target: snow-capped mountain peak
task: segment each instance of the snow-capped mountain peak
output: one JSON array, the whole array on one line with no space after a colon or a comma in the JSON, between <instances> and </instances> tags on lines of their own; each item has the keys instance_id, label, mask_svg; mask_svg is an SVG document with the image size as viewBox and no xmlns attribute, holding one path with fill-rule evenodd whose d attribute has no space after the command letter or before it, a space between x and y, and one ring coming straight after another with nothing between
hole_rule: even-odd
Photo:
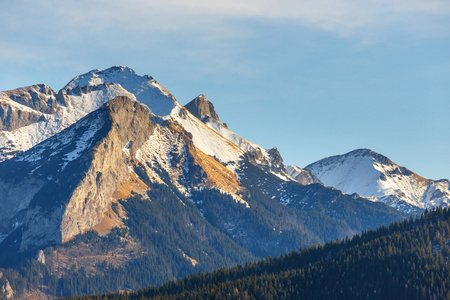
<instances>
[{"instance_id":1,"label":"snow-capped mountain peak","mask_svg":"<svg viewBox=\"0 0 450 300\"><path fill-rule=\"evenodd\" d=\"M117 66L104 70L93 70L85 74L77 76L58 92L54 92L51 88L45 85L35 85L0 93L0 110L5 112L0 118L0 157L0 161L13 157L18 153L25 151L66 128L76 122L89 113L99 108L108 101L118 96L125 96L131 99L135 99L151 108L153 114L169 119L175 108L182 108L169 91L160 85L150 75L138 76L135 71L127 67Z\"/></svg>"},{"instance_id":2,"label":"snow-capped mountain peak","mask_svg":"<svg viewBox=\"0 0 450 300\"><path fill-rule=\"evenodd\" d=\"M172 111L178 104L172 94L158 83L153 77L149 75L139 76L135 71L128 67L122 66L116 66L103 70L93 70L85 74L77 76L66 85L63 90L68 91L89 86L96 86L108 83L112 83L121 85L126 90L134 95L138 101L148 106L156 116L169 116Z\"/></svg>"},{"instance_id":3,"label":"snow-capped mountain peak","mask_svg":"<svg viewBox=\"0 0 450 300\"><path fill-rule=\"evenodd\" d=\"M83 74L77 76L68 83L64 88L64 90L73 89L78 86L80 87L89 86L93 86L102 84L106 82L124 83L124 82L128 81L133 78L141 77L137 75L135 71L128 67L124 66L115 66L104 70L95 69Z\"/></svg>"},{"instance_id":4,"label":"snow-capped mountain peak","mask_svg":"<svg viewBox=\"0 0 450 300\"><path fill-rule=\"evenodd\" d=\"M403 211L410 212L416 209L421 209L433 207L439 205L443 205L447 206L450 202L450 185L448 180L436 181L424 178L404 167L397 165L388 158L369 149L357 149L346 154L333 156L318 161L312 164L308 165L305 169L312 171L325 185L339 189L348 194L356 193L362 196L370 198L375 201L382 201Z\"/></svg>"}]
</instances>

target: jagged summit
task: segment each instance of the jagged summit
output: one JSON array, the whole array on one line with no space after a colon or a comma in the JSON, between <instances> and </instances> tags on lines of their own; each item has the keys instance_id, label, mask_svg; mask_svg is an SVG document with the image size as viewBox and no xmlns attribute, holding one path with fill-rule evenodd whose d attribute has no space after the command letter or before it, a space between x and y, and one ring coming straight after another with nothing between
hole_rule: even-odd
<instances>
[{"instance_id":1,"label":"jagged summit","mask_svg":"<svg viewBox=\"0 0 450 300\"><path fill-rule=\"evenodd\" d=\"M151 109L153 113L159 116L169 116L175 107L180 106L173 95L168 90L163 87L150 75L139 76L133 69L125 66L117 66L102 70L93 70L85 74L77 76L68 83L63 89L67 93L76 89L82 90L83 87L95 87L110 83L119 85L127 91L133 94L139 102L146 104Z\"/></svg>"},{"instance_id":2,"label":"jagged summit","mask_svg":"<svg viewBox=\"0 0 450 300\"><path fill-rule=\"evenodd\" d=\"M221 122L219 118L219 117L215 111L213 104L202 94L198 96L186 105L185 104L185 108L189 110L194 116L201 120L205 123L207 123L207 119L211 118L212 119L218 122Z\"/></svg>"},{"instance_id":3,"label":"jagged summit","mask_svg":"<svg viewBox=\"0 0 450 300\"><path fill-rule=\"evenodd\" d=\"M160 85L150 75L138 76L135 71L127 67L117 66L102 71L97 69L75 77L62 89L56 93L46 85L35 85L0 93L0 161L13 157L17 154L27 150L71 125L89 113L96 110L108 101L118 96L125 96L131 99L135 99L151 108L152 112L156 115L168 118L174 111L178 111L181 107L170 92Z\"/></svg>"},{"instance_id":4,"label":"jagged summit","mask_svg":"<svg viewBox=\"0 0 450 300\"><path fill-rule=\"evenodd\" d=\"M344 156L349 157L363 157L370 156L374 158L376 160L381 163L381 162L385 164L393 164L393 163L390 159L385 156L370 149L366 148L359 148L361 149L356 149L347 153L348 154L344 154Z\"/></svg>"},{"instance_id":5,"label":"jagged summit","mask_svg":"<svg viewBox=\"0 0 450 300\"><path fill-rule=\"evenodd\" d=\"M43 84L39 84L3 92L0 93L0 130L12 131L24 126L26 126L44 119L46 115L55 113L58 109L60 105L66 105L60 94L55 93L49 86Z\"/></svg>"},{"instance_id":6,"label":"jagged summit","mask_svg":"<svg viewBox=\"0 0 450 300\"><path fill-rule=\"evenodd\" d=\"M325 158L307 166L305 169L312 171L325 185L339 189L348 194L356 193L365 197L369 197L375 201L381 201L400 210L411 212L417 209L429 208L441 205L447 206L450 201L450 184L448 180L443 180L437 181L424 178L404 167L397 165L385 156L373 151L369 149L358 149L345 154L333 156Z\"/></svg>"},{"instance_id":7,"label":"jagged summit","mask_svg":"<svg viewBox=\"0 0 450 300\"><path fill-rule=\"evenodd\" d=\"M72 89L78 86L82 87L90 85L97 85L106 82L112 82L123 81L123 79L130 79L128 78L133 77L137 78L142 76L137 75L134 70L126 66L114 66L104 70L94 69L84 74L79 75L72 79L63 89L65 90ZM150 75L145 75L149 79L153 79Z\"/></svg>"}]
</instances>

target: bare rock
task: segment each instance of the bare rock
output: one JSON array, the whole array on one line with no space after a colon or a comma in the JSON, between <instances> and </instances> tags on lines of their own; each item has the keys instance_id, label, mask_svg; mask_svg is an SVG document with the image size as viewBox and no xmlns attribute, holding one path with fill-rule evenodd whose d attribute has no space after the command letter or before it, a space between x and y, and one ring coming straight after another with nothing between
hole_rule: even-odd
<instances>
[{"instance_id":1,"label":"bare rock","mask_svg":"<svg viewBox=\"0 0 450 300\"><path fill-rule=\"evenodd\" d=\"M312 171L295 166L287 166L286 169L288 174L294 179L298 182L303 185L307 185L315 183L322 183Z\"/></svg>"},{"instance_id":2,"label":"bare rock","mask_svg":"<svg viewBox=\"0 0 450 300\"><path fill-rule=\"evenodd\" d=\"M45 264L45 255L43 251L44 250L39 250L37 256L38 263L39 262L43 264Z\"/></svg>"},{"instance_id":3,"label":"bare rock","mask_svg":"<svg viewBox=\"0 0 450 300\"><path fill-rule=\"evenodd\" d=\"M0 296L5 299L13 299L15 293L6 277L4 277L2 272L0 272Z\"/></svg>"},{"instance_id":4,"label":"bare rock","mask_svg":"<svg viewBox=\"0 0 450 300\"><path fill-rule=\"evenodd\" d=\"M190 112L196 117L206 123L206 119L211 118L219 122L220 122L219 116L217 114L214 109L214 107L212 103L208 100L206 98L202 93L186 105L185 106L186 109Z\"/></svg>"}]
</instances>

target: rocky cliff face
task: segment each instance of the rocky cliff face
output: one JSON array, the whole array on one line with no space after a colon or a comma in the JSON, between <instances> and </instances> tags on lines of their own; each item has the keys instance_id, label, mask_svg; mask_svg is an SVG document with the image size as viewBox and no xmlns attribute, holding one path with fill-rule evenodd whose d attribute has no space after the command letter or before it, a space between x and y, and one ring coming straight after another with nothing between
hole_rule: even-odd
<instances>
[{"instance_id":1,"label":"rocky cliff face","mask_svg":"<svg viewBox=\"0 0 450 300\"><path fill-rule=\"evenodd\" d=\"M39 84L12 90L0 93L0 130L5 131L13 131L26 126L39 122L45 122L54 114L59 110L61 106L67 106L68 104L67 99L62 91L56 93L48 86L43 84Z\"/></svg>"},{"instance_id":2,"label":"rocky cliff face","mask_svg":"<svg viewBox=\"0 0 450 300\"><path fill-rule=\"evenodd\" d=\"M8 280L4 277L2 272L0 270L0 295L2 299L13 299L15 293L10 284Z\"/></svg>"},{"instance_id":3,"label":"rocky cliff face","mask_svg":"<svg viewBox=\"0 0 450 300\"><path fill-rule=\"evenodd\" d=\"M215 111L213 104L208 100L206 98L202 93L186 105L185 106L186 109L190 111L193 115L205 123L207 123L209 119L211 119L221 123L219 117Z\"/></svg>"},{"instance_id":4,"label":"rocky cliff face","mask_svg":"<svg viewBox=\"0 0 450 300\"><path fill-rule=\"evenodd\" d=\"M122 219L126 216L118 200L140 193L145 198L145 193L153 182L164 184L171 183L183 194L188 195L191 189L216 188L231 195L236 201L245 203L240 196L241 187L235 174L224 166L194 146L191 135L184 130L176 121L166 120L156 116L144 105L126 97L116 97L72 126L30 150L0 165L0 183L2 187L4 209L0 215L1 233L6 236L19 229L21 233L20 251L24 251L32 247L37 247L51 241L66 242L76 235L92 229L102 234L106 234L114 227L122 226ZM17 169L18 165L23 166L19 173Z\"/></svg>"},{"instance_id":5,"label":"rocky cliff face","mask_svg":"<svg viewBox=\"0 0 450 300\"><path fill-rule=\"evenodd\" d=\"M128 158L123 149L127 144L132 143L131 151L139 149L153 132L155 125L150 121L151 112L144 106L138 102L129 99L125 97L116 97L100 109L105 110L110 121L110 129L105 138L98 142L90 153L91 164L83 179L79 183L68 203L61 222L61 230L63 242L76 235L90 229L96 229L103 235L113 227L121 226L121 220L124 216L121 212L120 206L115 201L113 195L117 189L117 183L128 179L130 172L128 166Z\"/></svg>"},{"instance_id":6,"label":"rocky cliff face","mask_svg":"<svg viewBox=\"0 0 450 300\"><path fill-rule=\"evenodd\" d=\"M49 86L42 84L16 89L11 91L5 92L5 96L14 101L25 106L37 111L48 114L55 113L59 105L57 99L60 98Z\"/></svg>"},{"instance_id":7,"label":"rocky cliff face","mask_svg":"<svg viewBox=\"0 0 450 300\"><path fill-rule=\"evenodd\" d=\"M42 84L17 89L0 93L0 130L4 130L11 131L32 124L36 122L45 120L48 116L47 115L56 112L59 105L57 98L59 98L50 87Z\"/></svg>"},{"instance_id":8,"label":"rocky cliff face","mask_svg":"<svg viewBox=\"0 0 450 300\"><path fill-rule=\"evenodd\" d=\"M89 229L96 229L104 234L113 227L120 226L123 215L113 196L118 187L117 183L127 180L130 174L127 164L129 159L123 149L131 140L134 147L140 147L152 133L155 126L150 120L151 114L150 110L138 102L124 97L117 97L73 126L46 141L37 147L1 164L1 184L4 198L3 205L7 208L1 216L3 235L9 234L19 226L22 226L21 250L41 245L51 241L64 241ZM22 165L22 169L18 172L17 165ZM30 175L22 177L23 173Z\"/></svg>"}]
</instances>

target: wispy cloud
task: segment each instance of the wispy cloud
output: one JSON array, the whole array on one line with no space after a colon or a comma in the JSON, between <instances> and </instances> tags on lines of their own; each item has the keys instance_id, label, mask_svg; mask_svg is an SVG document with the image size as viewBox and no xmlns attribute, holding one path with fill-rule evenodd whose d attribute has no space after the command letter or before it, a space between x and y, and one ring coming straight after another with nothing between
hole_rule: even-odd
<instances>
[{"instance_id":1,"label":"wispy cloud","mask_svg":"<svg viewBox=\"0 0 450 300\"><path fill-rule=\"evenodd\" d=\"M448 34L448 27L442 26L450 24L450 3L446 0L386 0L366 1L344 0L318 0L314 1L304 0L254 0L240 1L236 0L218 1L196 0L172 0L158 1L130 0L64 1L52 0L38 1L19 0L1 3L3 24L13 28L27 27L33 24L35 27L58 32L58 26L60 31L89 33L96 34L110 30L137 30L145 32L199 29L207 30L212 28L204 24L244 19L284 22L289 22L299 25L306 25L342 35L352 35L364 30L401 30L414 34L411 29L416 29L426 27L427 31L421 34Z\"/></svg>"},{"instance_id":2,"label":"wispy cloud","mask_svg":"<svg viewBox=\"0 0 450 300\"><path fill-rule=\"evenodd\" d=\"M226 73L257 73L258 65L245 58L246 44L254 54L260 50L254 45L248 46L249 41L257 35L261 39L265 27L281 24L291 30L311 29L327 32L338 37L349 37L357 41L372 43L394 35L403 35L409 37L450 37L450 5L448 0L380 0L366 1L344 0L248 0L244 1L170 0L161 1L133 0L64 0L16 0L0 2L0 64L12 64L44 63L48 65L67 64L72 65L87 64L90 57L95 58L95 64L102 64L103 54L107 52L110 60L135 55L140 57L157 56L166 63L189 62L179 68L191 69L194 65L201 74Z\"/></svg>"}]
</instances>

